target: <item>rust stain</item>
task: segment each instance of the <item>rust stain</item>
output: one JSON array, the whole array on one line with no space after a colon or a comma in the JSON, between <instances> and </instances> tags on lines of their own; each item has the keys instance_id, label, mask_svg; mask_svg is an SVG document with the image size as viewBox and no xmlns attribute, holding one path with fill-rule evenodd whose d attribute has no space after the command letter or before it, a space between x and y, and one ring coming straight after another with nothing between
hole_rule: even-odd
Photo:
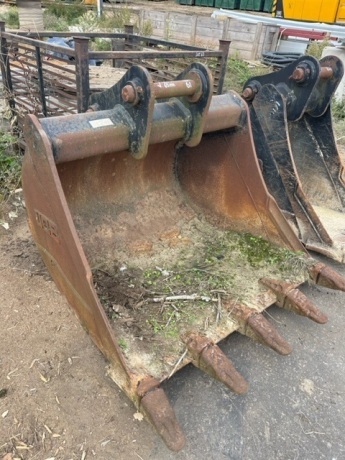
<instances>
[{"instance_id":1,"label":"rust stain","mask_svg":"<svg viewBox=\"0 0 345 460\"><path fill-rule=\"evenodd\" d=\"M277 297L276 304L280 307L294 312L300 315L305 316L314 321L320 324L325 324L328 320L327 316L318 309L301 291L297 289L295 284L274 280L266 279L261 279L262 284L271 289Z\"/></svg>"},{"instance_id":2,"label":"rust stain","mask_svg":"<svg viewBox=\"0 0 345 460\"><path fill-rule=\"evenodd\" d=\"M195 333L188 333L184 338L187 347L193 357L193 364L205 372L223 383L234 392L240 394L246 393L248 389L248 384L239 372L235 368L230 360L225 355L218 346L206 337Z\"/></svg>"},{"instance_id":3,"label":"rust stain","mask_svg":"<svg viewBox=\"0 0 345 460\"><path fill-rule=\"evenodd\" d=\"M182 449L185 444L185 437L176 419L175 414L162 388L156 388L148 393L141 400L140 410L145 413L146 416L150 422L161 436L168 447L174 451L178 451Z\"/></svg>"},{"instance_id":4,"label":"rust stain","mask_svg":"<svg viewBox=\"0 0 345 460\"><path fill-rule=\"evenodd\" d=\"M239 322L240 324L239 332L250 337L271 348L277 352L284 355L291 353L292 349L290 345L264 317L261 313L244 305L228 302L226 307L233 318Z\"/></svg>"},{"instance_id":5,"label":"rust stain","mask_svg":"<svg viewBox=\"0 0 345 460\"><path fill-rule=\"evenodd\" d=\"M321 262L312 265L309 269L309 274L311 279L317 284L331 289L345 291L345 277L341 275L334 270L332 268Z\"/></svg>"}]
</instances>

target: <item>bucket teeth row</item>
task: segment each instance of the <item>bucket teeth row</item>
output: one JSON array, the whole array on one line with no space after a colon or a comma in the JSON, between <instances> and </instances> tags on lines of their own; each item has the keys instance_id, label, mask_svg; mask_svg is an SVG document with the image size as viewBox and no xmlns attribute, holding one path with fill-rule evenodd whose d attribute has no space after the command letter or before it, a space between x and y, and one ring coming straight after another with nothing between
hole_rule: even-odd
<instances>
[{"instance_id":1,"label":"bucket teeth row","mask_svg":"<svg viewBox=\"0 0 345 460\"><path fill-rule=\"evenodd\" d=\"M140 404L140 409L163 439L168 448L174 451L178 451L182 449L185 444L185 437L176 418L174 411L163 389L159 387L156 387L146 393L142 398Z\"/></svg>"},{"instance_id":2,"label":"bucket teeth row","mask_svg":"<svg viewBox=\"0 0 345 460\"><path fill-rule=\"evenodd\" d=\"M271 348L275 351L283 355L291 353L292 349L291 345L282 337L269 321L267 321L263 315L255 310L243 305L229 303L227 307L232 317L237 320L240 324L239 332L258 341L263 344Z\"/></svg>"},{"instance_id":3,"label":"bucket teeth row","mask_svg":"<svg viewBox=\"0 0 345 460\"><path fill-rule=\"evenodd\" d=\"M309 275L311 279L315 284L326 287L331 289L343 291L345 292L345 277L341 275L327 265L321 262L319 262L309 267Z\"/></svg>"},{"instance_id":4,"label":"bucket teeth row","mask_svg":"<svg viewBox=\"0 0 345 460\"><path fill-rule=\"evenodd\" d=\"M193 364L197 367L224 384L230 389L236 393L241 394L246 393L248 389L248 384L241 374L237 371L232 363L215 343L206 337L195 333L189 333L184 337L184 341L192 357Z\"/></svg>"},{"instance_id":5,"label":"bucket teeth row","mask_svg":"<svg viewBox=\"0 0 345 460\"><path fill-rule=\"evenodd\" d=\"M293 284L265 278L261 279L261 281L264 285L273 291L276 296L276 304L280 307L295 312L295 313L306 317L320 324L325 324L328 320L327 316L323 313Z\"/></svg>"}]
</instances>

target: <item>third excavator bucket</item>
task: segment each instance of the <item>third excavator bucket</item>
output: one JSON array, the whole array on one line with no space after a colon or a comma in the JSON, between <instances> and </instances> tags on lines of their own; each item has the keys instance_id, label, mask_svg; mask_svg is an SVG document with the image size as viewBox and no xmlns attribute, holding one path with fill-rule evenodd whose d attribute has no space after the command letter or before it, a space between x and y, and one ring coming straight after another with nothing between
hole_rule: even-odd
<instances>
[{"instance_id":1,"label":"third excavator bucket","mask_svg":"<svg viewBox=\"0 0 345 460\"><path fill-rule=\"evenodd\" d=\"M330 105L332 97L343 75L343 64L337 57L327 56L319 61L311 56L303 56L280 71L248 80L245 85L243 96L249 103L256 150L266 185L306 248L324 254L341 262L345 262L345 188L344 163L338 152L333 131Z\"/></svg>"},{"instance_id":2,"label":"third excavator bucket","mask_svg":"<svg viewBox=\"0 0 345 460\"><path fill-rule=\"evenodd\" d=\"M32 115L27 117L25 129L26 152L24 158L22 179L29 224L33 237L51 275L95 343L109 361L111 377L153 425L169 447L176 451L184 447L184 436L161 384L186 364L192 363L237 393L246 393L248 384L216 344L235 330L255 339L284 355L290 353L291 346L266 319L263 311L273 303L324 324L328 320L297 287L308 278L337 289L345 289L344 279L325 265L317 262L310 257L272 195L267 189L253 141L247 103L235 92L212 97L212 78L208 68L196 63L188 67L175 81L154 83L146 69L134 65L119 82L104 92L92 96L87 113L39 119Z\"/></svg>"}]
</instances>

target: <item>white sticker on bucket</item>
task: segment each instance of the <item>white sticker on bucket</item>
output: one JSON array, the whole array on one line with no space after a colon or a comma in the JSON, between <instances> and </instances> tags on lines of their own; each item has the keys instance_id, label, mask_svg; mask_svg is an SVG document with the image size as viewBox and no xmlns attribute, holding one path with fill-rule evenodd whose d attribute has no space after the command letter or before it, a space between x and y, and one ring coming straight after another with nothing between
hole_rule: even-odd
<instances>
[{"instance_id":1,"label":"white sticker on bucket","mask_svg":"<svg viewBox=\"0 0 345 460\"><path fill-rule=\"evenodd\" d=\"M114 124L110 118L106 118L102 119L94 120L89 121L89 122L93 129L94 128L98 128L108 126L110 126L114 125Z\"/></svg>"}]
</instances>

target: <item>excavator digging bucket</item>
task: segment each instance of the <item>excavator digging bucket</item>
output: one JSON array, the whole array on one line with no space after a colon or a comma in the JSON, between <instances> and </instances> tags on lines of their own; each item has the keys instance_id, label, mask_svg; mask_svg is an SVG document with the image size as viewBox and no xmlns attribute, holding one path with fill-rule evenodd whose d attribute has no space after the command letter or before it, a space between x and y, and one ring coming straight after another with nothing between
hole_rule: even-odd
<instances>
[{"instance_id":1,"label":"excavator digging bucket","mask_svg":"<svg viewBox=\"0 0 345 460\"><path fill-rule=\"evenodd\" d=\"M344 222L345 200L345 187L344 164L338 153L332 126L330 101L343 75L343 64L337 57L331 56L323 58L320 62L310 56L300 58L279 72L251 79L246 83L243 95L249 102L256 149L267 187L276 200L302 242L307 248L324 254L341 262L345 261L345 226Z\"/></svg>"},{"instance_id":2,"label":"excavator digging bucket","mask_svg":"<svg viewBox=\"0 0 345 460\"><path fill-rule=\"evenodd\" d=\"M30 228L39 250L54 280L77 314L82 324L110 363L110 375L154 426L171 449L180 450L184 443L184 436L160 384L183 366L191 362L239 394L246 391L247 383L217 346L217 342L236 330L258 340L283 354L290 353L291 347L268 322L261 312L274 302L323 324L327 319L296 287L306 279L306 272L313 272L314 279L336 278L323 267L317 266L308 256L265 185L255 153L246 103L235 93L211 97L211 78L208 70L200 64L192 64L175 82L153 83L144 68L134 66L112 89L93 97L88 113L37 120L36 116L28 116L25 129L26 151L23 166L23 186Z\"/></svg>"}]
</instances>

